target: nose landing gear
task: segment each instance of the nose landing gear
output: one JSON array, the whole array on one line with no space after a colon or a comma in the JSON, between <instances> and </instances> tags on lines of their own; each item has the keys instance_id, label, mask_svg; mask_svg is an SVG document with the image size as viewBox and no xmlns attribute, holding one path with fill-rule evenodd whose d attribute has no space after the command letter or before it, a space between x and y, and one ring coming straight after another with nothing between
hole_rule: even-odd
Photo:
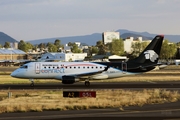
<instances>
[{"instance_id":1,"label":"nose landing gear","mask_svg":"<svg viewBox=\"0 0 180 120\"><path fill-rule=\"evenodd\" d=\"M34 87L34 79L29 79L31 83L30 86L30 87Z\"/></svg>"}]
</instances>

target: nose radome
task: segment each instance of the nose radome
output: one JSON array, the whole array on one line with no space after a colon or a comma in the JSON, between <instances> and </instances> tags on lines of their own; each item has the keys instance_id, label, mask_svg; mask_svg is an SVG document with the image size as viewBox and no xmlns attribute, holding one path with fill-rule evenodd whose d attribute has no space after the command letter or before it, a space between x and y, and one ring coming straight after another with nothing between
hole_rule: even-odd
<instances>
[{"instance_id":1,"label":"nose radome","mask_svg":"<svg viewBox=\"0 0 180 120\"><path fill-rule=\"evenodd\" d=\"M12 72L11 75L11 77L16 77L16 73L14 72Z\"/></svg>"}]
</instances>

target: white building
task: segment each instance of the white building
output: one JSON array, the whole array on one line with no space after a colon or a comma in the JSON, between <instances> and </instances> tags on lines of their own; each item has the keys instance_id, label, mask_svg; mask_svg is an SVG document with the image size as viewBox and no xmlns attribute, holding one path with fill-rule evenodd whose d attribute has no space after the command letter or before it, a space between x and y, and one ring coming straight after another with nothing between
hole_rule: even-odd
<instances>
[{"instance_id":1,"label":"white building","mask_svg":"<svg viewBox=\"0 0 180 120\"><path fill-rule=\"evenodd\" d=\"M151 40L149 40L143 41L142 38L143 37L137 37L139 38L135 39L132 37L128 37L128 38L124 40L124 51L128 52L126 53L131 53L132 52L132 48L131 48L133 43L137 42L149 42L150 44Z\"/></svg>"},{"instance_id":2,"label":"white building","mask_svg":"<svg viewBox=\"0 0 180 120\"><path fill-rule=\"evenodd\" d=\"M52 60L65 61L65 62L70 61L83 61L86 56L87 58L87 53L46 53L42 55L40 60Z\"/></svg>"},{"instance_id":3,"label":"white building","mask_svg":"<svg viewBox=\"0 0 180 120\"><path fill-rule=\"evenodd\" d=\"M125 50L128 54L129 53L131 52L131 48L134 38L133 37L130 37L124 40L124 52Z\"/></svg>"},{"instance_id":4,"label":"white building","mask_svg":"<svg viewBox=\"0 0 180 120\"><path fill-rule=\"evenodd\" d=\"M75 43L79 48L81 44L80 42L75 42Z\"/></svg>"},{"instance_id":5,"label":"white building","mask_svg":"<svg viewBox=\"0 0 180 120\"><path fill-rule=\"evenodd\" d=\"M112 42L113 39L120 39L120 33L118 32L103 32L102 36L103 38L103 43L106 44Z\"/></svg>"},{"instance_id":6,"label":"white building","mask_svg":"<svg viewBox=\"0 0 180 120\"><path fill-rule=\"evenodd\" d=\"M65 53L70 53L71 51L71 47L68 46L68 44L65 44L64 49L62 49L62 52Z\"/></svg>"}]
</instances>

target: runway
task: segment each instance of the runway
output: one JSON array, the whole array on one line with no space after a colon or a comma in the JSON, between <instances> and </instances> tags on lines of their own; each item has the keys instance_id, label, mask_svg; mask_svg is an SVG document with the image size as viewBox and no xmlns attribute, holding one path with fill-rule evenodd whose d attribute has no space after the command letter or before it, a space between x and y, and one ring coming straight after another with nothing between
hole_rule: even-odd
<instances>
[{"instance_id":1,"label":"runway","mask_svg":"<svg viewBox=\"0 0 180 120\"><path fill-rule=\"evenodd\" d=\"M117 89L134 88L180 88L180 81L176 81L172 82L173 81L159 82L150 82L146 81L148 82L91 82L91 85L88 87L87 88L84 84L84 82L80 82L73 84L67 85L59 83L60 84L56 83L52 84L47 83L43 84L38 84L37 82L34 87L30 87L30 84L0 84L0 89L3 90L9 89L13 90L36 89L69 89Z\"/></svg>"},{"instance_id":2,"label":"runway","mask_svg":"<svg viewBox=\"0 0 180 120\"><path fill-rule=\"evenodd\" d=\"M78 110L58 111L52 111L36 112L16 113L6 113L0 114L0 120L60 120L58 119L65 120L77 120L81 119L92 120L101 120L99 119L107 120L111 119L116 120L123 119L128 120L132 120L136 119L141 120L179 120L180 118L180 102L177 102L173 103L159 104L149 105L145 105L142 107L133 106L129 107L124 107L123 110L122 110L118 108L98 109L82 110Z\"/></svg>"},{"instance_id":3,"label":"runway","mask_svg":"<svg viewBox=\"0 0 180 120\"><path fill-rule=\"evenodd\" d=\"M136 119L141 120L145 120L143 119L149 120L153 119L154 120L176 120L180 119L180 101L173 103L158 104L150 105L145 105L141 107L137 106L123 107L122 109L118 108L99 109L81 110L56 111L31 112L21 113L4 113L0 114L0 120L53 120L57 120L61 119L68 120L77 120L81 119L92 120L90 119L97 120L101 119L105 120L109 120L110 119L117 120L121 119L132 120ZM179 81L153 82L147 81L145 82L91 82L91 84L89 87L85 87L84 82L81 82L69 85L65 85L60 83L58 85L57 83L51 84L43 84L37 83L34 87L30 87L30 85L28 84L0 84L0 89L3 90L57 90L88 90L109 89L127 89L138 90L147 89L160 88L174 90L179 91L180 86L180 82Z\"/></svg>"}]
</instances>

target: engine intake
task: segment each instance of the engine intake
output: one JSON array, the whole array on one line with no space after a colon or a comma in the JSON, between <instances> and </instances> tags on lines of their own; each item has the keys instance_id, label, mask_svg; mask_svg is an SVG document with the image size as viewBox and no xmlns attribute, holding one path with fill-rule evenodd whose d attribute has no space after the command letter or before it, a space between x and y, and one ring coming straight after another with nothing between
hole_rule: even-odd
<instances>
[{"instance_id":1,"label":"engine intake","mask_svg":"<svg viewBox=\"0 0 180 120\"><path fill-rule=\"evenodd\" d=\"M80 80L78 80L73 76L62 76L62 83L65 84L72 84L79 81Z\"/></svg>"}]
</instances>

